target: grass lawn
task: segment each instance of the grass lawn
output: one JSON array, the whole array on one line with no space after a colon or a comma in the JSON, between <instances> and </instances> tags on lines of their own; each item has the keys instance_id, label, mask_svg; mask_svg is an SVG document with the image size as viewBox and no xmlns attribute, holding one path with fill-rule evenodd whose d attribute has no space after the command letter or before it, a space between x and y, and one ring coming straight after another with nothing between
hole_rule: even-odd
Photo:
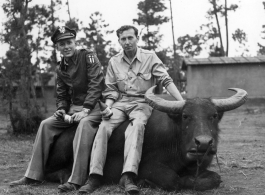
<instances>
[{"instance_id":1,"label":"grass lawn","mask_svg":"<svg viewBox=\"0 0 265 195\"><path fill-rule=\"evenodd\" d=\"M220 125L221 130L220 137L220 141L218 151L219 164L221 168L221 173L215 159L210 169L221 175L223 181L218 189L202 192L190 191L192 190L177 192L166 192L159 189L155 189L145 188L141 189L141 194L152 195L229 195L265 195L265 149L265 107L254 106L245 107L236 111L225 113ZM48 195L57 194L57 183L52 183L46 182L42 185L33 187L23 186L12 188L8 188L8 183L21 178L25 172L31 155L34 140L34 136L19 136L17 137L7 134L8 123L8 119L3 112L0 116L0 194L25 195L46 194ZM108 194L125 194L117 185L110 185L104 186L100 189L94 192L93 195ZM78 194L76 191L68 194ZM49 115L53 112L51 108Z\"/></svg>"}]
</instances>

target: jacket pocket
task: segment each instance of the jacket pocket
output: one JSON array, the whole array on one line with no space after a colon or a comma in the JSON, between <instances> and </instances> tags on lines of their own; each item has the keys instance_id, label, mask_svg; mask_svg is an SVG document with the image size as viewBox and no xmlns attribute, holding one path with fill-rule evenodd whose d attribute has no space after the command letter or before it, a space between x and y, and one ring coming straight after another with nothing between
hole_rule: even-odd
<instances>
[{"instance_id":1,"label":"jacket pocket","mask_svg":"<svg viewBox=\"0 0 265 195\"><path fill-rule=\"evenodd\" d=\"M148 88L152 87L152 74L150 73L138 73L137 75L136 84L138 87L139 93L145 93L147 89L150 89Z\"/></svg>"},{"instance_id":2,"label":"jacket pocket","mask_svg":"<svg viewBox=\"0 0 265 195\"><path fill-rule=\"evenodd\" d=\"M144 80L147 81L151 79L152 75L151 73L138 73L137 76L138 76Z\"/></svg>"},{"instance_id":3,"label":"jacket pocket","mask_svg":"<svg viewBox=\"0 0 265 195\"><path fill-rule=\"evenodd\" d=\"M118 89L120 92L124 92L125 91L126 79L126 75L124 74L116 73L116 78Z\"/></svg>"}]
</instances>

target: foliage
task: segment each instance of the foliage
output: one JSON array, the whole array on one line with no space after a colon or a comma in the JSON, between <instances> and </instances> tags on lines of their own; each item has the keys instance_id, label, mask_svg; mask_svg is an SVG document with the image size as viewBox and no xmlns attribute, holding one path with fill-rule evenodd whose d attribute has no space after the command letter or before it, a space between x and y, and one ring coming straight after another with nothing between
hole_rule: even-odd
<instances>
[{"instance_id":1,"label":"foliage","mask_svg":"<svg viewBox=\"0 0 265 195\"><path fill-rule=\"evenodd\" d=\"M11 111L12 113L12 120L13 134L17 135L18 134L29 134L36 133L38 129L39 125L44 118L44 116L45 115L41 114L39 106L35 108L31 108L28 113L27 115L25 112L25 110L20 110L22 109L15 108Z\"/></svg>"},{"instance_id":2,"label":"foliage","mask_svg":"<svg viewBox=\"0 0 265 195\"><path fill-rule=\"evenodd\" d=\"M41 19L38 26L40 34L39 32L38 40L39 38L41 43L39 49L40 50L41 50L43 54L42 56L39 56L39 60L41 60L41 63L46 65L46 68L41 71L49 72L54 71L57 65L57 61L58 61L56 53L56 49L52 42L51 42L50 38L55 30L57 25L61 23L60 17L54 13L60 10L62 5L62 1L60 0L51 0L51 4L47 7L43 6L43 9L45 9L47 14L43 17L39 18ZM39 15L45 15L40 12Z\"/></svg>"},{"instance_id":3,"label":"foliage","mask_svg":"<svg viewBox=\"0 0 265 195\"><path fill-rule=\"evenodd\" d=\"M246 46L247 41L247 37L246 33L242 30L240 29L236 29L234 33L233 32L232 37L234 41L239 43L239 47L238 48L244 51L242 53L241 55L244 56L242 55L246 54L244 53L249 51L247 47Z\"/></svg>"},{"instance_id":4,"label":"foliage","mask_svg":"<svg viewBox=\"0 0 265 195\"><path fill-rule=\"evenodd\" d=\"M164 4L162 0L143 0L138 3L138 9L141 11L138 13L138 17L137 19L133 19L133 23L134 22L145 27L147 32L142 35L142 39L146 45L143 47L149 50L156 50L161 42L162 36L159 32L159 25L160 25L169 21L168 17L161 15L161 12L163 12L167 9ZM153 30L150 29L153 28Z\"/></svg>"},{"instance_id":5,"label":"foliage","mask_svg":"<svg viewBox=\"0 0 265 195\"><path fill-rule=\"evenodd\" d=\"M170 52L171 54L176 53L171 51L167 48L161 49L160 47L160 43L163 37L163 35L159 33L160 29L160 25L161 25L169 21L169 18L165 16L164 12L168 8L164 4L164 0L143 0L138 3L138 7L139 11L137 19L133 19L133 22L141 26L145 26L141 29L140 36L142 33L142 39L145 44L142 48L155 51L156 53L163 63L167 65L169 69L172 69L172 73L171 76L175 83L178 87L178 79L179 81L178 72L179 65L180 60L178 55L174 56L174 61L169 56ZM142 32L146 32L143 35Z\"/></svg>"},{"instance_id":6,"label":"foliage","mask_svg":"<svg viewBox=\"0 0 265 195\"><path fill-rule=\"evenodd\" d=\"M228 56L228 50L229 46L228 37L229 37L228 30L228 11L235 11L239 8L237 4L230 4L230 6L224 5L218 0L208 0L212 8L207 11L206 17L210 22L201 25L199 29L194 36L189 35L185 35L178 38L178 47L183 56L192 57L197 56L205 49L209 51L209 56L213 57L222 56ZM239 47L243 49L242 56L246 50L248 51L246 47L247 37L245 32L241 29L237 29L232 35L233 40L239 44ZM221 32L220 17L225 17L226 44L226 52L224 49L223 38Z\"/></svg>"},{"instance_id":7,"label":"foliage","mask_svg":"<svg viewBox=\"0 0 265 195\"><path fill-rule=\"evenodd\" d=\"M265 55L265 46L263 44L259 43L258 44L259 47L258 54L263 55ZM262 33L264 36L265 32L265 25L262 26L263 30ZM265 2L262 2L264 7L265 10ZM265 39L265 37L262 37L262 39Z\"/></svg>"},{"instance_id":8,"label":"foliage","mask_svg":"<svg viewBox=\"0 0 265 195\"><path fill-rule=\"evenodd\" d=\"M31 33L34 24L38 23L38 12L35 10L42 11L44 10L37 6L33 8L29 8L30 0L25 0L21 1L16 0L12 1L7 1L3 5L3 9L7 16L7 20L4 24L4 31L1 35L4 42L8 43L10 47L6 54L6 58L2 60L1 73L2 73L1 80L2 86L5 92L4 96L8 99L10 120L14 131L16 127L14 123L19 112L25 119L25 123L29 123L26 130L30 132L33 131L34 125L32 125L31 120L35 120L35 114L33 117L32 113L35 113L41 117L38 109L38 105L36 99L36 94L34 86L34 80L37 69L37 64L33 64L31 60L32 58L32 52L38 49L38 41L35 41ZM20 108L13 108L13 89L15 84L18 87L17 94L19 98Z\"/></svg>"},{"instance_id":9,"label":"foliage","mask_svg":"<svg viewBox=\"0 0 265 195\"><path fill-rule=\"evenodd\" d=\"M204 43L200 40L202 40L202 34L196 34L195 36L191 36L187 34L187 35L179 37L177 41L178 41L178 49L186 56L195 56L199 55L202 50L202 46L200 46Z\"/></svg>"},{"instance_id":10,"label":"foliage","mask_svg":"<svg viewBox=\"0 0 265 195\"><path fill-rule=\"evenodd\" d=\"M103 18L101 13L100 12L96 12L91 14L89 18L91 20L89 24L81 28L81 32L82 30L86 36L78 40L79 44L86 48L90 48L94 50L96 53L105 71L108 64L108 62L111 56L115 55L117 52L111 45L111 41L106 39L108 35L113 33L113 30L108 30L109 26Z\"/></svg>"}]
</instances>

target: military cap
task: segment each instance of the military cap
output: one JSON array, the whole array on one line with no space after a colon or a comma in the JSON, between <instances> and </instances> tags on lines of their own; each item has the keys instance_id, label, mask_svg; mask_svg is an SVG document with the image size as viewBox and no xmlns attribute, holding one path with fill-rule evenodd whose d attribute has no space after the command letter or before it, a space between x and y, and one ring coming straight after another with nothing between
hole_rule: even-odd
<instances>
[{"instance_id":1,"label":"military cap","mask_svg":"<svg viewBox=\"0 0 265 195\"><path fill-rule=\"evenodd\" d=\"M54 44L61 40L65 39L74 38L76 37L76 31L66 26L60 26L62 27L58 27L53 34L51 38L51 40L52 40Z\"/></svg>"}]
</instances>

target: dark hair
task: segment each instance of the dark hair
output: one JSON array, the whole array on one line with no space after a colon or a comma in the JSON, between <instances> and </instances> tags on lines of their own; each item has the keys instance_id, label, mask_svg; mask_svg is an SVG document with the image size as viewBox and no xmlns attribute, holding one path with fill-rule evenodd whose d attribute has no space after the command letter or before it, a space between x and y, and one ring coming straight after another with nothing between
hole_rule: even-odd
<instances>
[{"instance_id":1,"label":"dark hair","mask_svg":"<svg viewBox=\"0 0 265 195\"><path fill-rule=\"evenodd\" d=\"M127 30L132 29L134 30L136 38L138 35L138 29L136 27L129 25L123 25L125 26L121 26L116 32L116 33L119 39L120 34Z\"/></svg>"}]
</instances>

